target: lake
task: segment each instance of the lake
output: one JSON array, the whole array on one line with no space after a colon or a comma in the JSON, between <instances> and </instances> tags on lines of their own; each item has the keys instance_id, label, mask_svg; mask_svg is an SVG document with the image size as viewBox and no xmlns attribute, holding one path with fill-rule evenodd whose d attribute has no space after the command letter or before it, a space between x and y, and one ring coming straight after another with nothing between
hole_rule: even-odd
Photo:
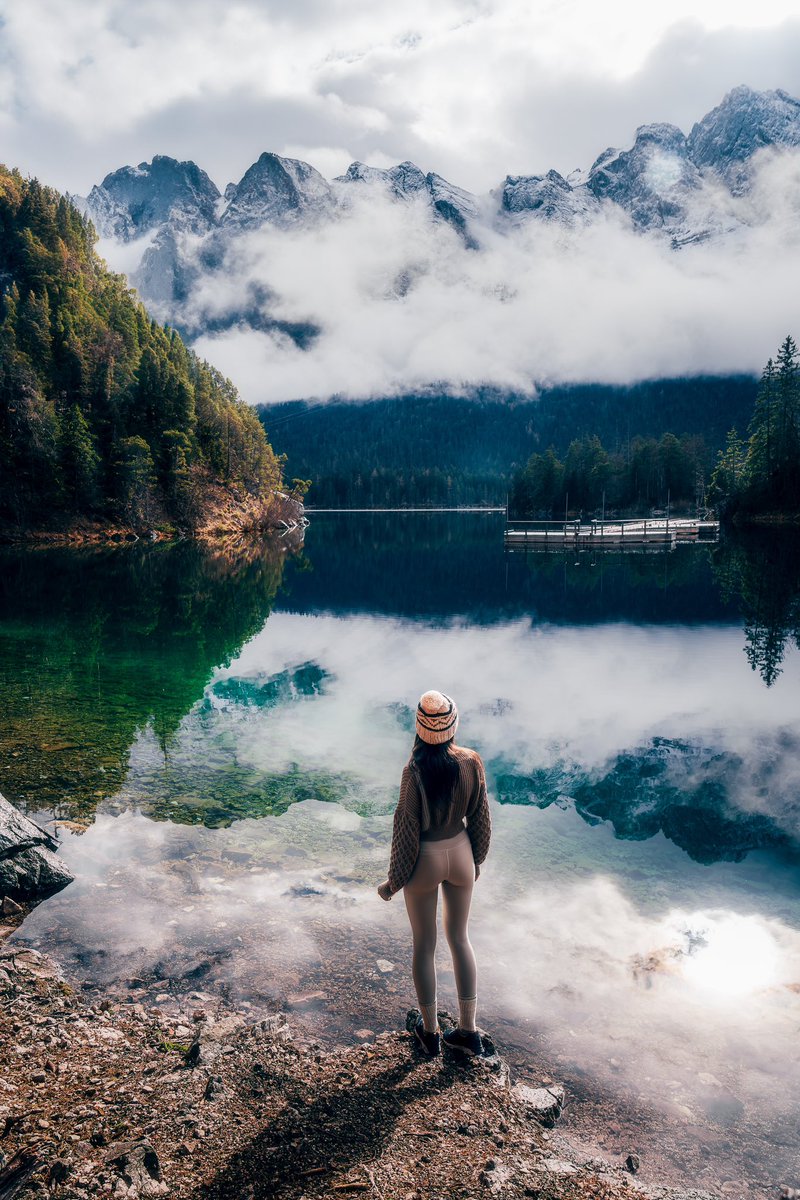
<instances>
[{"instance_id":1,"label":"lake","mask_svg":"<svg viewBox=\"0 0 800 1200\"><path fill-rule=\"evenodd\" d=\"M95 549L0 549L0 790L42 823L53 822L76 883L35 910L15 937L52 953L85 986L177 1012L181 1002L228 1003L250 1013L281 1007L325 1045L401 1027L414 998L409 969L410 937L401 895L385 905L374 891L385 875L397 783L411 746L415 700L429 687L454 695L462 714L458 740L484 755L492 800L493 845L476 889L471 930L479 965L479 1024L494 1034L520 1079L565 1081L569 1099L561 1124L576 1140L611 1157L640 1152L643 1174L745 1197L775 1196L778 1185L799 1185L797 1043L800 1026L800 552L795 539L773 535L656 553L506 554L499 514L314 514L301 551L276 541L233 554L184 543ZM439 951L440 1007L457 1007L444 939Z\"/></svg>"}]
</instances>

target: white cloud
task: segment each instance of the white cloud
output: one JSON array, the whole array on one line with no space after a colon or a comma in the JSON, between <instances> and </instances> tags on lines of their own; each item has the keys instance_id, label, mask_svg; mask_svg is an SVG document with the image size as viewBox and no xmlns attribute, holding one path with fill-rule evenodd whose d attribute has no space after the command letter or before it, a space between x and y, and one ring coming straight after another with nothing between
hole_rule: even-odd
<instances>
[{"instance_id":1,"label":"white cloud","mask_svg":"<svg viewBox=\"0 0 800 1200\"><path fill-rule=\"evenodd\" d=\"M237 731L237 761L276 773L298 760L307 768L357 775L366 792L393 786L407 755L412 726L397 722L392 705L413 704L425 686L439 686L458 699L463 744L476 744L485 758L509 761L523 774L561 757L592 771L658 736L684 738L688 728L699 743L720 748L753 764L752 772L742 765L736 803L751 811L766 811L796 837L800 831L794 799L796 766L791 749L780 755L772 746L800 693L800 676L786 670L777 689L766 689L742 652L743 636L739 627L687 629L616 626L580 629L532 628L527 620L479 628L457 619L445 627L368 616L349 618L276 612L230 666L219 669L216 678L268 678L312 660L325 671L325 689L308 704L283 706L262 717L255 713ZM773 756L787 767L786 787L774 787L766 800L755 789L756 765Z\"/></svg>"},{"instance_id":2,"label":"white cloud","mask_svg":"<svg viewBox=\"0 0 800 1200\"><path fill-rule=\"evenodd\" d=\"M269 334L236 327L221 335L200 337L195 348L232 378L248 401L387 395L442 384L454 390L484 384L524 391L539 383L593 381L621 384L640 379L702 373L757 372L796 321L796 266L799 243L800 154L764 152L753 192L737 201L726 195L727 215L744 223L735 232L675 253L666 242L633 232L619 210L573 232L531 220L501 233L486 228L481 251L468 251L453 229L431 220L423 206L396 204L372 194L361 196L347 213L316 228L290 231L263 228L234 242L220 272L204 277L193 294L191 312L197 323L241 311L248 289L257 285L270 293L264 312L285 322L309 322L321 328L319 338L303 350L282 332Z\"/></svg>"},{"instance_id":3,"label":"white cloud","mask_svg":"<svg viewBox=\"0 0 800 1200\"><path fill-rule=\"evenodd\" d=\"M199 0L188 9L176 0L75 0L67 6L55 0L0 1L0 60L6 119L5 158L59 186L83 193L109 170L162 153L195 158L222 185L235 165L240 175L263 149L318 148L322 164L336 151L353 158L413 158L471 189L486 189L505 174L586 165L606 144L629 141L636 124L658 119L689 125L737 83L800 92L800 23L792 0L774 0L756 7L710 0L680 0L667 8L617 1L600 9L590 0L566 0L556 5L530 5L521 0L411 0L400 6L385 0L338 0L334 3Z\"/></svg>"}]
</instances>

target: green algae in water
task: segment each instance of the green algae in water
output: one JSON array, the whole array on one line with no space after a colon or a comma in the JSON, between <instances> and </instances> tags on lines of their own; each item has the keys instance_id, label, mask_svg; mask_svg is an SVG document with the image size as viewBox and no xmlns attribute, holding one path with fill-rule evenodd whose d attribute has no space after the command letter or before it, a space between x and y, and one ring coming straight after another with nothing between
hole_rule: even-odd
<instances>
[{"instance_id":1,"label":"green algae in water","mask_svg":"<svg viewBox=\"0 0 800 1200\"><path fill-rule=\"evenodd\" d=\"M138 779L136 791L128 791L118 802L124 807L131 805L152 818L182 824L202 824L209 828L226 828L238 820L280 815L300 801L313 800L346 805L357 789L353 781L318 771L304 770L293 763L288 771L277 774L264 774L254 783L251 770L231 764L227 769L198 771L196 780L186 778L183 771L176 774L167 771L148 780Z\"/></svg>"},{"instance_id":2,"label":"green algae in water","mask_svg":"<svg viewBox=\"0 0 800 1200\"><path fill-rule=\"evenodd\" d=\"M286 556L282 546L264 540L234 557L190 543L81 549L0 550L0 694L3 698L3 721L0 727L0 786L10 800L29 810L50 810L63 817L91 816L99 802L121 789L127 773L129 752L140 731L151 727L163 748L169 745L185 716L201 696L214 669L230 662L267 619L282 579Z\"/></svg>"}]
</instances>

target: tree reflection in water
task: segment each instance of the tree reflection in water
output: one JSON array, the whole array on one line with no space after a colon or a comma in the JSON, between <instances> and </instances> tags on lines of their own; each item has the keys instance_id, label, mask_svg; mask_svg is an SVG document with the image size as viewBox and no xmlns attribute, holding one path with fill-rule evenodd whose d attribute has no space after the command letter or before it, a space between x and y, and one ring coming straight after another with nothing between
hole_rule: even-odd
<instances>
[{"instance_id":1,"label":"tree reflection in water","mask_svg":"<svg viewBox=\"0 0 800 1200\"><path fill-rule=\"evenodd\" d=\"M268 618L283 576L287 546L272 540L257 540L232 551L221 545L210 548L189 541L173 545L29 549L0 548L0 694L4 706L0 733L0 789L13 802L30 811L51 810L64 817L91 816L101 799L116 792L126 776L130 749L138 733L150 725L165 755L185 714L201 696L214 667L230 662Z\"/></svg>"},{"instance_id":2,"label":"tree reflection in water","mask_svg":"<svg viewBox=\"0 0 800 1200\"><path fill-rule=\"evenodd\" d=\"M726 537L714 551L713 568L725 599L738 599L745 619L746 655L751 667L758 672L767 687L771 687L782 672L787 647L792 641L800 648L800 531L765 529Z\"/></svg>"}]
</instances>

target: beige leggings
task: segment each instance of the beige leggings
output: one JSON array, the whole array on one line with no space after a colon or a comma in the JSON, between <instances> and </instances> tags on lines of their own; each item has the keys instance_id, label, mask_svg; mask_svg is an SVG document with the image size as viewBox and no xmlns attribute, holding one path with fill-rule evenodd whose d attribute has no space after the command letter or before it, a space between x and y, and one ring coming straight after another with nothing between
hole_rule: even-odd
<instances>
[{"instance_id":1,"label":"beige leggings","mask_svg":"<svg viewBox=\"0 0 800 1200\"><path fill-rule=\"evenodd\" d=\"M468 935L468 922L475 875L475 866L470 839L465 829L454 837L437 841L421 841L419 854L413 873L404 888L404 896L413 935L412 971L415 988L420 1006L433 1004L436 1000L437 988L435 961L439 884L442 884L444 929L451 953L458 998L475 998L477 987L477 970L475 956Z\"/></svg>"}]
</instances>

